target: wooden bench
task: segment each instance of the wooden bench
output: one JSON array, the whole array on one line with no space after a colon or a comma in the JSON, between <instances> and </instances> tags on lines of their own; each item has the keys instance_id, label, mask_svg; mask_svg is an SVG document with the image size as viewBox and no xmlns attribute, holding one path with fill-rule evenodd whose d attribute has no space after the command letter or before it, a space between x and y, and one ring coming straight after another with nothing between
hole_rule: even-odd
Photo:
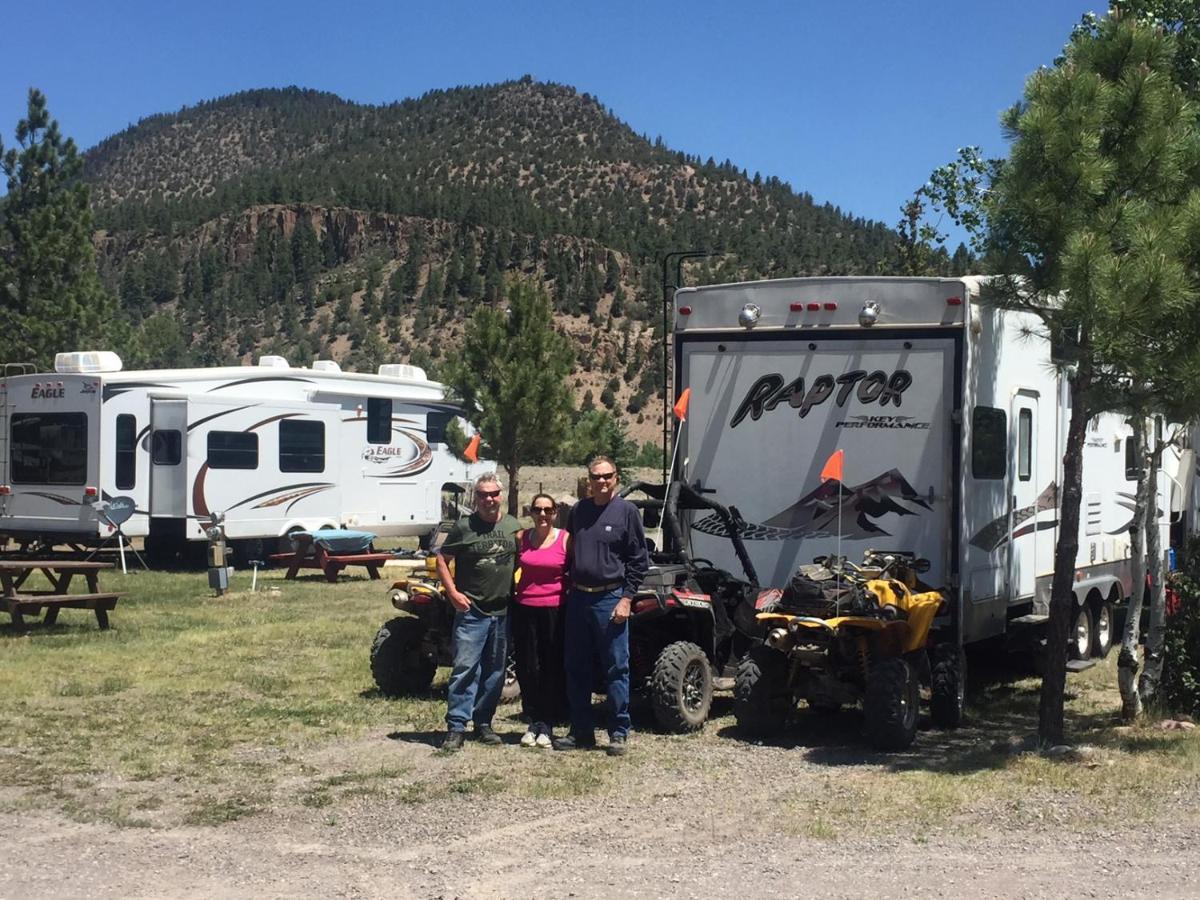
<instances>
[{"instance_id":1,"label":"wooden bench","mask_svg":"<svg viewBox=\"0 0 1200 900\"><path fill-rule=\"evenodd\" d=\"M389 552L334 553L328 550L312 539L311 535L305 533L292 536L296 548L294 552L270 555L271 560L286 564L288 568L285 579L290 580L295 579L301 568L322 570L328 582L336 583L340 571L350 565L366 567L371 580L380 580L379 568L393 557Z\"/></svg>"},{"instance_id":2,"label":"wooden bench","mask_svg":"<svg viewBox=\"0 0 1200 900\"><path fill-rule=\"evenodd\" d=\"M45 608L44 624L49 625L56 623L60 608L92 609L101 630L107 630L110 626L108 615L124 592L101 592L98 582L100 570L112 568L112 564L104 562L79 562L63 560L0 560L0 609L11 616L14 628L24 630L27 626L24 616L37 614ZM52 586L50 590L22 590L24 583L34 572L41 572ZM82 575L87 583L88 593L69 594L69 587L75 575Z\"/></svg>"}]
</instances>

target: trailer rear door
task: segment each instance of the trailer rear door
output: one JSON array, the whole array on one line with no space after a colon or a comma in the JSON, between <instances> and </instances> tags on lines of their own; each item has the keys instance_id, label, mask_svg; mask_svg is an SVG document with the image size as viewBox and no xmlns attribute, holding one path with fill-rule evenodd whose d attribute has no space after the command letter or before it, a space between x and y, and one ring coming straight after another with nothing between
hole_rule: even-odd
<instances>
[{"instance_id":1,"label":"trailer rear door","mask_svg":"<svg viewBox=\"0 0 1200 900\"><path fill-rule=\"evenodd\" d=\"M868 548L912 551L931 560L930 583L939 584L955 569L956 545L954 486L957 482L957 405L958 336L932 330L856 332L806 332L780 337L764 334L730 339L705 334L683 335L680 346L680 386L691 387L691 401L681 438L685 479L714 490L723 504L735 506L748 524L747 546L763 584L784 584L799 564L839 550L856 562ZM700 514L691 521L692 552L737 573L738 563L715 521ZM841 479L822 480L822 471L838 449L844 452Z\"/></svg>"}]
</instances>

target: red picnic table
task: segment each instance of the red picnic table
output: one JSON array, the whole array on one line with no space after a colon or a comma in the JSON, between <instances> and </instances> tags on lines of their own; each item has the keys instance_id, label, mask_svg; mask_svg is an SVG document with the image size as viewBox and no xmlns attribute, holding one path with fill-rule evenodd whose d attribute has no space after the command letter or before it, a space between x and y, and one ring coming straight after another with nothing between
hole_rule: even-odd
<instances>
[{"instance_id":1,"label":"red picnic table","mask_svg":"<svg viewBox=\"0 0 1200 900\"><path fill-rule=\"evenodd\" d=\"M380 579L379 568L393 556L388 552L336 552L325 547L322 542L314 539L312 533L302 532L291 535L295 550L290 553L272 554L270 559L289 565L285 579L294 579L301 568L322 570L328 582L335 583L341 570L352 565L366 567L371 580Z\"/></svg>"},{"instance_id":2,"label":"red picnic table","mask_svg":"<svg viewBox=\"0 0 1200 900\"><path fill-rule=\"evenodd\" d=\"M0 560L0 610L9 612L15 629L22 630L26 627L24 614L36 615L41 609L45 609L43 623L48 625L56 623L59 610L63 608L93 609L100 629L109 629L108 612L114 608L123 592L102 592L99 587L99 571L113 567L113 563L60 560ZM23 590L26 580L35 572L41 572L50 583L51 590ZM70 594L69 587L75 575L83 575L87 584L87 593Z\"/></svg>"}]
</instances>

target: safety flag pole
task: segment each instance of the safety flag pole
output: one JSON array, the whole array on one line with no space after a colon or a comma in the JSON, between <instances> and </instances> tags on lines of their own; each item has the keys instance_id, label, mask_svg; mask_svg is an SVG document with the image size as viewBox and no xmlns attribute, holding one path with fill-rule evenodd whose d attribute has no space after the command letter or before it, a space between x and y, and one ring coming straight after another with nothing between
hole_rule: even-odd
<instances>
[{"instance_id":1,"label":"safety flag pole","mask_svg":"<svg viewBox=\"0 0 1200 900\"><path fill-rule=\"evenodd\" d=\"M478 453L481 441L480 433L476 432L472 437L464 450L463 455L466 460L472 463L478 462Z\"/></svg>"},{"instance_id":2,"label":"safety flag pole","mask_svg":"<svg viewBox=\"0 0 1200 900\"><path fill-rule=\"evenodd\" d=\"M673 471L680 441L679 440L682 433L682 424L686 421L688 405L690 401L690 387L684 389L673 408L674 415L680 423L680 427L676 434L672 454L670 466L666 474L667 479L669 480Z\"/></svg>"},{"instance_id":3,"label":"safety flag pole","mask_svg":"<svg viewBox=\"0 0 1200 900\"><path fill-rule=\"evenodd\" d=\"M841 558L842 530L842 492L844 457L843 449L837 449L827 460L820 474L821 483L832 480L837 481L837 523L836 556L838 563L835 606L836 613L840 616L841 578L842 562Z\"/></svg>"}]
</instances>

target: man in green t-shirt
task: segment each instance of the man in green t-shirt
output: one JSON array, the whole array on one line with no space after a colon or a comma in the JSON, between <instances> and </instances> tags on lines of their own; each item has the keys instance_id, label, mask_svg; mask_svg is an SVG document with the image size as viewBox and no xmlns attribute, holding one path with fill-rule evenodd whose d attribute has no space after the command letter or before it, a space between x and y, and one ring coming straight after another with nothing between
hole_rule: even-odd
<instances>
[{"instance_id":1,"label":"man in green t-shirt","mask_svg":"<svg viewBox=\"0 0 1200 900\"><path fill-rule=\"evenodd\" d=\"M516 535L520 528L516 519L502 512L502 488L494 472L477 478L474 487L475 512L453 525L437 556L437 568L448 599L454 608L454 661L448 687L447 735L441 747L448 751L462 748L468 721L473 721L476 737L485 744L502 744L491 723L502 692L507 655L507 611L512 589L517 550ZM455 560L455 573L450 572L449 560Z\"/></svg>"}]
</instances>

